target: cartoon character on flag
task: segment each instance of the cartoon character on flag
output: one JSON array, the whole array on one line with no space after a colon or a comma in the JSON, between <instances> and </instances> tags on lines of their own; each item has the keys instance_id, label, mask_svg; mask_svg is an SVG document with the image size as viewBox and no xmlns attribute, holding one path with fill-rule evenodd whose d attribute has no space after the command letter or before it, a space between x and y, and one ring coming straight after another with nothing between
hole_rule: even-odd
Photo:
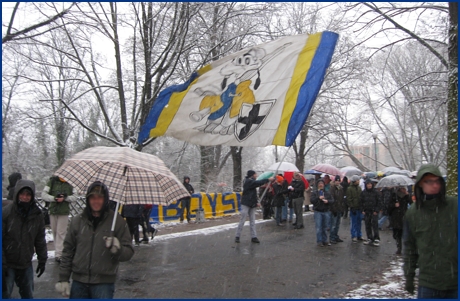
<instances>
[{"instance_id":1,"label":"cartoon character on flag","mask_svg":"<svg viewBox=\"0 0 460 301\"><path fill-rule=\"evenodd\" d=\"M337 33L329 32L287 36L239 51L206 65L194 72L186 82L168 87L160 92L139 132L138 140L140 144L149 139L165 135L199 145L260 146L272 145L291 146L303 126L316 99L332 57L338 37Z\"/></svg>"},{"instance_id":2,"label":"cartoon character on flag","mask_svg":"<svg viewBox=\"0 0 460 301\"><path fill-rule=\"evenodd\" d=\"M189 118L193 121L198 122L208 115L206 124L194 128L206 133L225 135L229 135L233 134L241 142L255 132L263 122L273 106L275 99L257 101L253 91L257 90L261 82L260 76L263 66L292 43L286 43L268 56L263 48L251 48L246 52L230 61L220 69L219 74L223 77L220 87L215 86L211 86L206 90L197 87L194 92L200 96L204 96L201 101L198 111L191 112ZM254 82L251 80L256 77Z\"/></svg>"}]
</instances>

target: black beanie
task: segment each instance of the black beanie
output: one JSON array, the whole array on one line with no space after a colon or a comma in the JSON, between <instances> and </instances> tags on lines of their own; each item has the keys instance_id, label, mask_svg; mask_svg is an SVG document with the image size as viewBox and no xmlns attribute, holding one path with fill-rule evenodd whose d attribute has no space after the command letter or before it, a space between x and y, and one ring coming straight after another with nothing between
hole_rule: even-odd
<instances>
[{"instance_id":1,"label":"black beanie","mask_svg":"<svg viewBox=\"0 0 460 301\"><path fill-rule=\"evenodd\" d=\"M338 175L336 175L334 180L336 181L340 181L340 176Z\"/></svg>"},{"instance_id":2,"label":"black beanie","mask_svg":"<svg viewBox=\"0 0 460 301\"><path fill-rule=\"evenodd\" d=\"M247 178L249 178L253 176L253 175L257 173L253 170L248 170L247 173Z\"/></svg>"}]
</instances>

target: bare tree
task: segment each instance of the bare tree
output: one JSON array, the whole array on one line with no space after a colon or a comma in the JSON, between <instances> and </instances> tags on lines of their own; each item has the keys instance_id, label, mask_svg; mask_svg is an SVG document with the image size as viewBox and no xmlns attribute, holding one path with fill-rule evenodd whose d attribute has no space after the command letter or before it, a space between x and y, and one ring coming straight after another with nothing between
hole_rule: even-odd
<instances>
[{"instance_id":1,"label":"bare tree","mask_svg":"<svg viewBox=\"0 0 460 301\"><path fill-rule=\"evenodd\" d=\"M38 13L40 15L40 19L34 24L32 24L24 28L20 29L15 26L15 19L19 9L20 2L15 2L14 6L11 11L11 15L8 23L1 25L6 28L6 32L2 39L2 44L13 41L17 40L26 39L31 37L35 37L43 34L59 27L56 21L64 17L70 10L75 3L71 3L70 6L54 15L50 17L47 13L44 12L40 6L40 3L29 3L34 7L30 9L30 15ZM28 3L22 4L28 6Z\"/></svg>"}]
</instances>

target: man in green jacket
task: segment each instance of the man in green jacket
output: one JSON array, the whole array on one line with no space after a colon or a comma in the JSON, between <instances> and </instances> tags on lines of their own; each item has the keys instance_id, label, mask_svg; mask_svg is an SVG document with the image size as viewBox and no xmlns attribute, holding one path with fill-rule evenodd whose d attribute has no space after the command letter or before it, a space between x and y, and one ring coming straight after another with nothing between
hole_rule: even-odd
<instances>
[{"instance_id":1,"label":"man in green jacket","mask_svg":"<svg viewBox=\"0 0 460 301\"><path fill-rule=\"evenodd\" d=\"M346 203L350 209L350 213L351 225L350 230L353 244L363 240L362 237L361 226L363 217L360 202L360 196L362 191L359 185L360 178L356 174L350 178L351 184L347 189L346 196Z\"/></svg>"},{"instance_id":2,"label":"man in green jacket","mask_svg":"<svg viewBox=\"0 0 460 301\"><path fill-rule=\"evenodd\" d=\"M44 188L41 195L43 200L49 203L50 226L52 230L55 250L55 261L59 263L61 259L64 239L66 235L69 220L70 208L69 203L77 201L77 197L72 186L63 179L56 176L52 176Z\"/></svg>"},{"instance_id":3,"label":"man in green jacket","mask_svg":"<svg viewBox=\"0 0 460 301\"><path fill-rule=\"evenodd\" d=\"M80 299L112 299L114 294L116 275L118 268L119 262L127 261L132 258L134 251L128 227L123 218L109 208L109 195L107 187L101 182L97 181L88 187L86 198L86 207L83 212L72 219L64 243L64 248L61 260L59 276L59 281L56 285L56 290L64 296ZM111 226L115 213L117 217L113 236L111 236ZM71 289L68 283L71 275L73 280Z\"/></svg>"},{"instance_id":4,"label":"man in green jacket","mask_svg":"<svg viewBox=\"0 0 460 301\"><path fill-rule=\"evenodd\" d=\"M406 279L405 288L409 293L414 294L414 282L415 270L419 267L418 286L418 298L429 299L457 299L458 293L458 232L457 228L458 222L458 206L456 197L446 196L446 184L438 168L431 164L421 165L418 172L414 189L416 200L405 214L403 233L404 274Z\"/></svg>"}]
</instances>

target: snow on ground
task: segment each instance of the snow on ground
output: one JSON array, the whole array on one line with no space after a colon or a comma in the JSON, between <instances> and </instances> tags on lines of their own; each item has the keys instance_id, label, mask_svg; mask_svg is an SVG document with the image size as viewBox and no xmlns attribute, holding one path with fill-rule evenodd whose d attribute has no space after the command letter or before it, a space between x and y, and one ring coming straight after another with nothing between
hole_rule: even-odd
<instances>
[{"instance_id":1,"label":"snow on ground","mask_svg":"<svg viewBox=\"0 0 460 301\"><path fill-rule=\"evenodd\" d=\"M356 289L345 294L344 299L415 299L415 295L411 295L406 292L404 288L404 284L405 282L403 272L403 261L402 257L399 257L390 263L390 267L383 273L382 278L375 281L371 284L365 284Z\"/></svg>"}]
</instances>

